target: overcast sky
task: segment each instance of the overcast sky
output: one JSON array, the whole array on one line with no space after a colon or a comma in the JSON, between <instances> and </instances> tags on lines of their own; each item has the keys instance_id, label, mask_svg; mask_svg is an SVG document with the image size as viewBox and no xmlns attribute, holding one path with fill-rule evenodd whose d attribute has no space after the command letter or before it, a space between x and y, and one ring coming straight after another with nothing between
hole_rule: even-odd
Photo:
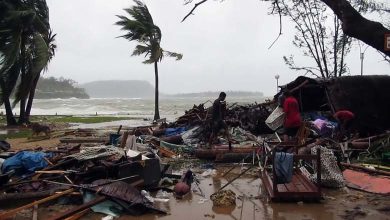
<instances>
[{"instance_id":1,"label":"overcast sky","mask_svg":"<svg viewBox=\"0 0 390 220\"><path fill-rule=\"evenodd\" d=\"M279 17L268 15L270 3L256 0L243 0L211 1L204 4L195 11L195 15L190 17L182 24L181 20L192 7L192 5L183 6L183 0L145 0L156 24L161 28L163 36L161 45L164 49L181 53L185 56L180 62L172 58L166 58L159 64L160 82L160 91L166 93L174 93L231 90L261 91L266 95L272 95L276 90L275 74L280 75L279 84L285 84L297 77L299 73L288 69L281 56L293 54L297 57L301 56L301 52L292 45L294 28L285 17L283 21L283 35L271 49L267 49L275 39L279 31ZM119 80L146 80L154 84L154 74L153 65L142 64L143 57L132 57L131 54L137 42L130 42L122 38L115 38L125 33L120 31L120 27L113 24L119 19L114 15L126 15L122 8L129 8L134 2L129 0L47 0L50 11L50 21L52 28L57 35L56 39L58 47L56 54L49 67L49 71L44 75L69 78L81 83L93 81L114 79ZM389 74L390 66L371 48L367 48L364 64L364 71L368 74ZM360 74L360 62L358 48L350 54L347 61L352 74ZM310 60L301 58L300 61L309 62Z\"/></svg>"}]
</instances>

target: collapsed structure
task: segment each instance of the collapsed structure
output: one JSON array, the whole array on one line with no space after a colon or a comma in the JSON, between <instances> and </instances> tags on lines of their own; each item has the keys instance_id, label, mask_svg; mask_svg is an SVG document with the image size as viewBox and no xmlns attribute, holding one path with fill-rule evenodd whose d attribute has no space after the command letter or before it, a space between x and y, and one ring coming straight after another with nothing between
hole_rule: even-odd
<instances>
[{"instance_id":1,"label":"collapsed structure","mask_svg":"<svg viewBox=\"0 0 390 220\"><path fill-rule=\"evenodd\" d=\"M222 138L218 138L218 143L211 145L207 144L211 133L211 107L207 108L204 104L196 105L175 121L168 124L164 123L141 127L124 128L120 127L116 133L109 131L101 135L91 129L67 131L60 134L62 145L55 150L46 150L43 154L42 149L30 151L12 152L12 148L3 148L4 153L0 154L3 172L0 176L0 186L3 193L0 197L0 202L16 198L25 198L46 197L35 204L42 203L74 192L74 188L81 188L89 192L96 193L100 196L91 199L82 206L58 215L58 219L76 215L101 202L108 200L120 206L125 214L139 214L149 211L166 213L152 205L153 201L169 200L169 196L153 198L144 190L161 189L169 190L178 181L188 192L195 177L188 170L184 177L173 174L170 165L181 158L187 159L195 157L220 162L250 162L249 167L238 176L217 190L217 194L237 178L254 168L258 168L256 177L261 178L267 193L274 200L318 200L322 197L321 186L337 188L347 186L375 193L389 193L389 189L365 187L363 182L356 181L356 176L363 175L361 171L366 170L360 162L376 161L385 165L389 163L390 133L386 130L390 129L390 76L350 76L323 80L300 76L295 80L281 87L281 92L275 95L274 99L260 104L239 105L235 103L228 106L225 120L230 128L229 132L235 141L232 145ZM266 125L266 120L278 105L278 99L285 89L289 89L299 102L301 112L305 121L294 139L285 143L279 139L278 133ZM331 121L333 113L344 108L355 113L354 125L360 136L341 140L335 137L337 123ZM329 132L323 132L311 122L320 117L323 121L329 121ZM387 184L390 180L381 176L369 176L369 181ZM26 206L0 213L0 217L11 216ZM385 176L390 176L389 172L380 170L367 170ZM220 202L212 200L216 205ZM99 186L104 191L98 191ZM83 194L84 200L88 194ZM235 204L234 200L228 204ZM359 162L357 165L350 162ZM235 197L229 194L230 199Z\"/></svg>"},{"instance_id":2,"label":"collapsed structure","mask_svg":"<svg viewBox=\"0 0 390 220\"><path fill-rule=\"evenodd\" d=\"M347 109L355 113L356 119L353 124L362 136L368 136L380 133L390 128L390 102L390 76L384 75L372 75L368 76L349 76L327 79L314 79L302 76L283 86L281 92L274 96L277 98L285 88L289 89L297 99L300 105L301 112L307 113L314 112L329 112L333 114L339 110Z\"/></svg>"}]
</instances>

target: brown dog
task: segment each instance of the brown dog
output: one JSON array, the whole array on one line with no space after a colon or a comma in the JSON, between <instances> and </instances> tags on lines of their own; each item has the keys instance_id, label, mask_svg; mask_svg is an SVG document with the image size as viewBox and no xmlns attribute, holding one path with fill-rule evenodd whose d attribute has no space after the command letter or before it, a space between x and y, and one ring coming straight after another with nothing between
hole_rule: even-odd
<instances>
[{"instance_id":1,"label":"brown dog","mask_svg":"<svg viewBox=\"0 0 390 220\"><path fill-rule=\"evenodd\" d=\"M38 124L40 123L32 123L27 126L30 128L31 128L33 133L32 132L33 137L34 135L39 136L39 134L43 132L46 136L49 136L51 131L49 126Z\"/></svg>"}]
</instances>

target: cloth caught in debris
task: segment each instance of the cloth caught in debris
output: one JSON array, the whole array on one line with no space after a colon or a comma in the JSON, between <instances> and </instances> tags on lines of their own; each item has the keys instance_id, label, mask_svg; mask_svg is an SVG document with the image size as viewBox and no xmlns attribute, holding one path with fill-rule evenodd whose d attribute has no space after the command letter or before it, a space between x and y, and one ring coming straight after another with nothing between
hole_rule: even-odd
<instances>
[{"instance_id":1,"label":"cloth caught in debris","mask_svg":"<svg viewBox=\"0 0 390 220\"><path fill-rule=\"evenodd\" d=\"M274 167L275 165L276 180L278 184L288 183L291 181L293 172L293 154L281 152L276 152L275 156Z\"/></svg>"},{"instance_id":2,"label":"cloth caught in debris","mask_svg":"<svg viewBox=\"0 0 390 220\"><path fill-rule=\"evenodd\" d=\"M44 158L44 157L48 158L52 157L52 153L37 152L29 151L22 151L7 159L3 162L1 169L2 169L2 173L6 173L10 171L11 170L17 170L17 174L20 175L31 173L37 170L39 170L44 168L49 165L48 164Z\"/></svg>"},{"instance_id":3,"label":"cloth caught in debris","mask_svg":"<svg viewBox=\"0 0 390 220\"><path fill-rule=\"evenodd\" d=\"M165 134L163 135L168 136L174 136L182 133L186 131L186 128L184 127L178 127L176 128L168 128L165 130Z\"/></svg>"},{"instance_id":4,"label":"cloth caught in debris","mask_svg":"<svg viewBox=\"0 0 390 220\"><path fill-rule=\"evenodd\" d=\"M231 206L236 204L236 195L233 191L229 190L220 190L222 191L218 191L218 192L211 195L210 198L212 201L214 206Z\"/></svg>"},{"instance_id":5,"label":"cloth caught in debris","mask_svg":"<svg viewBox=\"0 0 390 220\"><path fill-rule=\"evenodd\" d=\"M111 156L116 155L120 157L125 155L124 150L121 148L116 147L112 146L100 146L98 147L89 147L81 148L80 152L78 153L67 156L68 157L74 158L80 161L93 159L98 158Z\"/></svg>"},{"instance_id":6,"label":"cloth caught in debris","mask_svg":"<svg viewBox=\"0 0 390 220\"><path fill-rule=\"evenodd\" d=\"M329 120L317 119L311 123L315 124L314 125L319 134L320 135L324 137L328 137L332 135L334 132L337 126L337 123L328 121Z\"/></svg>"},{"instance_id":7,"label":"cloth caught in debris","mask_svg":"<svg viewBox=\"0 0 390 220\"><path fill-rule=\"evenodd\" d=\"M329 149L325 147L319 145L315 146L311 149L311 154L316 155L318 147L319 149L320 147L321 167L321 185L323 186L335 188L339 188L344 187L345 183L342 173L339 168L337 164L337 160L332 151L332 150ZM310 176L310 177L313 182L316 182L316 173ZM316 171L316 164L315 162L313 166Z\"/></svg>"}]
</instances>

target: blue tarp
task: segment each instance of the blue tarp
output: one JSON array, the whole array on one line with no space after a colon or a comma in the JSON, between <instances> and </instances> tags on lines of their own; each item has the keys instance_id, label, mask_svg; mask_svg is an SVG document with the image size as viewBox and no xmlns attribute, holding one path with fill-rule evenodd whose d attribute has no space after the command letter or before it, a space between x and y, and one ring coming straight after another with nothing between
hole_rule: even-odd
<instances>
[{"instance_id":1,"label":"blue tarp","mask_svg":"<svg viewBox=\"0 0 390 220\"><path fill-rule=\"evenodd\" d=\"M274 166L275 166L276 179L278 184L288 183L291 181L293 172L293 154L289 153L279 152L277 152L275 156Z\"/></svg>"},{"instance_id":2,"label":"blue tarp","mask_svg":"<svg viewBox=\"0 0 390 220\"><path fill-rule=\"evenodd\" d=\"M17 170L17 174L21 175L31 173L37 170L39 170L44 168L49 165L48 164L44 158L44 157L48 158L52 156L52 154L50 153L39 152L27 151L21 151L11 157L6 159L2 165L1 169L3 173L6 173L11 170Z\"/></svg>"},{"instance_id":3,"label":"blue tarp","mask_svg":"<svg viewBox=\"0 0 390 220\"><path fill-rule=\"evenodd\" d=\"M180 134L186 131L186 128L184 127L178 127L176 128L168 128L165 130L165 134L163 135L168 136L172 136Z\"/></svg>"}]
</instances>

